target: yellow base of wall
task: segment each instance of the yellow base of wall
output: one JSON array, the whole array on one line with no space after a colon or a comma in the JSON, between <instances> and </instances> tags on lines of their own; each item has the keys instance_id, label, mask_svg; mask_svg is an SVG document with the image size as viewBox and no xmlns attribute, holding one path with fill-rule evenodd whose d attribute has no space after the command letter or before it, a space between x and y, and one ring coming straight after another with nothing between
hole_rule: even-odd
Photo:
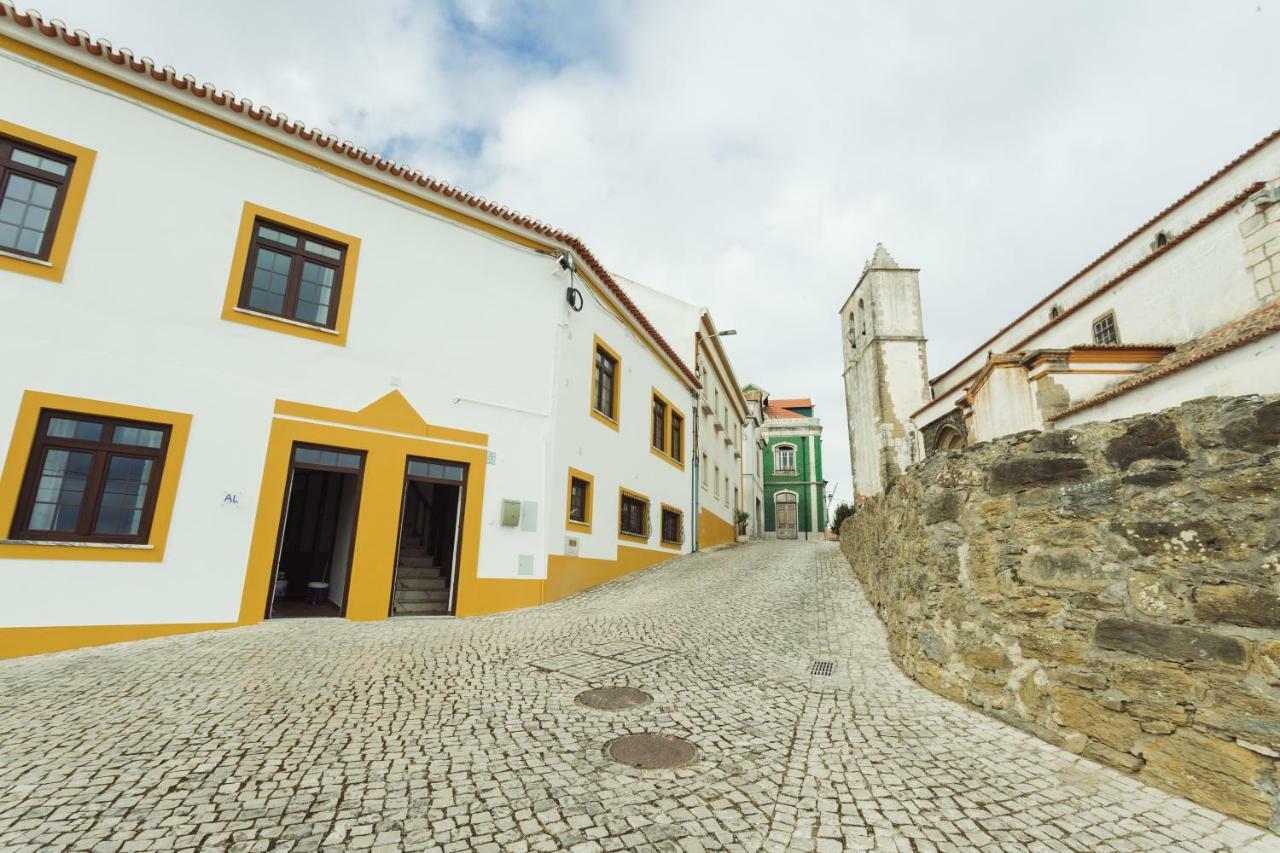
<instances>
[{"instance_id":1,"label":"yellow base of wall","mask_svg":"<svg viewBox=\"0 0 1280 853\"><path fill-rule=\"evenodd\" d=\"M673 553L618 545L616 560L607 560L553 555L548 558L548 576L544 584L544 603L559 600L573 594L678 556Z\"/></svg>"},{"instance_id":2,"label":"yellow base of wall","mask_svg":"<svg viewBox=\"0 0 1280 853\"><path fill-rule=\"evenodd\" d=\"M237 623L196 623L184 624L31 627L0 629L0 659L13 658L178 634L208 631L237 627Z\"/></svg>"},{"instance_id":3,"label":"yellow base of wall","mask_svg":"<svg viewBox=\"0 0 1280 853\"><path fill-rule=\"evenodd\" d=\"M736 531L733 524L721 518L703 507L699 512L698 544L700 548L708 548L736 542Z\"/></svg>"}]
</instances>

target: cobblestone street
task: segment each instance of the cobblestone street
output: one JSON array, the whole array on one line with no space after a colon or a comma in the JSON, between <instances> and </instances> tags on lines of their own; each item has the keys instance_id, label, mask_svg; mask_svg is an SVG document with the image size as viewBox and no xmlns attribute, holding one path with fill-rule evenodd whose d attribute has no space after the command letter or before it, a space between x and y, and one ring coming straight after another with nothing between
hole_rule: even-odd
<instances>
[{"instance_id":1,"label":"cobblestone street","mask_svg":"<svg viewBox=\"0 0 1280 853\"><path fill-rule=\"evenodd\" d=\"M543 608L474 620L299 621L0 662L0 850L221 850L675 851L838 850L1278 850L1276 837L1143 785L929 693L904 677L888 658L881 628L839 553L831 545L760 543L681 559ZM697 745L698 760L678 770L632 770L609 760L603 748L620 735L647 732L680 735ZM592 710L574 702L580 691L604 685L630 685L654 695L647 706L618 711ZM831 675L809 675L817 658L834 662Z\"/></svg>"}]
</instances>

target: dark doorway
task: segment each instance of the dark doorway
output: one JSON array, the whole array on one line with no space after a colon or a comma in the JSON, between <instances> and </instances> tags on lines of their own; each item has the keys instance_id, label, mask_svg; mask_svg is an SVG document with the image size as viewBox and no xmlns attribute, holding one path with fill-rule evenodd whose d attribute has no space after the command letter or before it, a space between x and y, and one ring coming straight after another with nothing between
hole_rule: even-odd
<instances>
[{"instance_id":1,"label":"dark doorway","mask_svg":"<svg viewBox=\"0 0 1280 853\"><path fill-rule=\"evenodd\" d=\"M357 451L295 444L286 495L276 563L268 598L267 618L335 617L344 615L353 553L364 457Z\"/></svg>"},{"instance_id":2,"label":"dark doorway","mask_svg":"<svg viewBox=\"0 0 1280 853\"><path fill-rule=\"evenodd\" d=\"M402 508L401 529L390 609L391 616L451 615L454 611L457 563L467 469L463 464L427 459L409 459L407 467Z\"/></svg>"}]
</instances>

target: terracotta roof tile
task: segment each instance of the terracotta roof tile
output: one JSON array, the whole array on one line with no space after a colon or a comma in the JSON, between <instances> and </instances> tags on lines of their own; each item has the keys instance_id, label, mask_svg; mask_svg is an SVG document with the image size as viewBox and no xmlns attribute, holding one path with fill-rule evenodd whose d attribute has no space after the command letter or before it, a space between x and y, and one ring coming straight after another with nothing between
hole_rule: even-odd
<instances>
[{"instance_id":1,"label":"terracotta roof tile","mask_svg":"<svg viewBox=\"0 0 1280 853\"><path fill-rule=\"evenodd\" d=\"M778 406L772 402L764 408L764 413L766 418L789 419L801 419L805 417L789 409Z\"/></svg>"},{"instance_id":2,"label":"terracotta roof tile","mask_svg":"<svg viewBox=\"0 0 1280 853\"><path fill-rule=\"evenodd\" d=\"M1123 381L1094 396L1068 407L1054 416L1055 421L1070 415L1093 407L1138 388L1272 334L1280 333L1280 302L1260 308L1201 337L1184 343L1163 359L1150 365Z\"/></svg>"},{"instance_id":3,"label":"terracotta roof tile","mask_svg":"<svg viewBox=\"0 0 1280 853\"><path fill-rule=\"evenodd\" d=\"M804 408L813 406L811 398L771 398L772 405L784 408Z\"/></svg>"},{"instance_id":4,"label":"terracotta roof tile","mask_svg":"<svg viewBox=\"0 0 1280 853\"><path fill-rule=\"evenodd\" d=\"M83 30L71 30L60 20L45 21L37 11L21 12L4 0L0 0L0 20L7 18L19 26L36 31L49 39L80 50L89 56L129 70L158 82L168 82L173 89L261 123L264 135L271 131L310 142L335 154L344 154L355 164L403 179L408 184L463 204L572 249L592 270L610 292L695 387L701 387L696 376L621 288L587 246L578 238L567 232L439 180L359 146L274 112L267 106L256 106L248 99L206 83L200 85L192 75L180 75L170 66L159 67L148 57L137 58L128 48L116 48L106 39L95 39Z\"/></svg>"}]
</instances>

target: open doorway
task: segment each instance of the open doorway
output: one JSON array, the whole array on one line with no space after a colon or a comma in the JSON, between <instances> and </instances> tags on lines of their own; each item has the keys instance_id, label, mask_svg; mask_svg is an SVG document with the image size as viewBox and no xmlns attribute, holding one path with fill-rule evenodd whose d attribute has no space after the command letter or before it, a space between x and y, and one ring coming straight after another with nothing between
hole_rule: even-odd
<instances>
[{"instance_id":1,"label":"open doorway","mask_svg":"<svg viewBox=\"0 0 1280 853\"><path fill-rule=\"evenodd\" d=\"M456 576L467 472L467 465L447 461L410 458L407 463L397 561L389 612L393 616L451 615L455 610Z\"/></svg>"},{"instance_id":2,"label":"open doorway","mask_svg":"<svg viewBox=\"0 0 1280 853\"><path fill-rule=\"evenodd\" d=\"M334 448L296 444L293 451L276 559L267 607L267 618L335 617L344 615L353 553L364 459L363 452Z\"/></svg>"}]
</instances>

